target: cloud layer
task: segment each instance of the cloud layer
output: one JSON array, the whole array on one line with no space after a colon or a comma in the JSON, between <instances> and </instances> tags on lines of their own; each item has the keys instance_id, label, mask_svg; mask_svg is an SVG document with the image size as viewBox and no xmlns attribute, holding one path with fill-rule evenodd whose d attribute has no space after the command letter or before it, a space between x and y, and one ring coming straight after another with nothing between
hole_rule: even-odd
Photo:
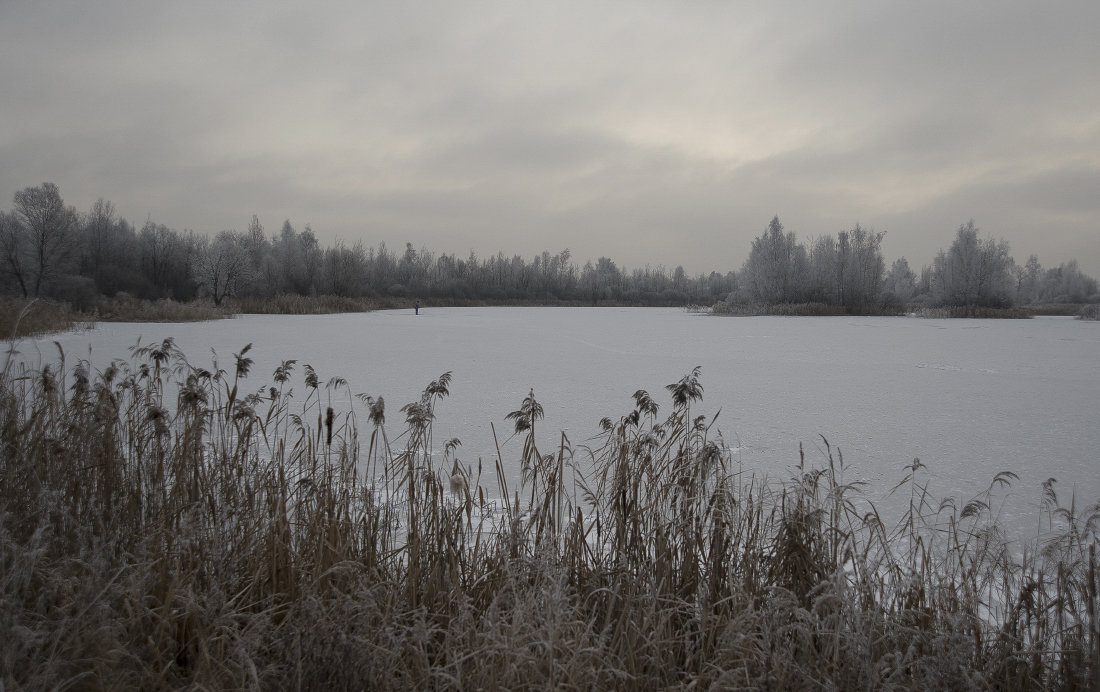
<instances>
[{"instance_id":1,"label":"cloud layer","mask_svg":"<svg viewBox=\"0 0 1100 692\"><path fill-rule=\"evenodd\" d=\"M984 232L1009 240L1019 262L1035 252L1046 266L1076 258L1087 273L1100 276L1100 155L1100 4L1088 0L1044 5L1029 2L817 3L406 3L7 3L0 6L0 94L0 195L50 180L81 210L105 196L128 218L207 232L244 227L255 212L272 231L288 218L299 228L309 222L322 240L409 243L441 251L522 254L570 247L577 258L611 257L624 266L683 264L690 272L736 269L773 214L803 238L862 225L886 231L887 259L905 255L918 267L950 243L955 228L972 217Z\"/></svg>"}]
</instances>

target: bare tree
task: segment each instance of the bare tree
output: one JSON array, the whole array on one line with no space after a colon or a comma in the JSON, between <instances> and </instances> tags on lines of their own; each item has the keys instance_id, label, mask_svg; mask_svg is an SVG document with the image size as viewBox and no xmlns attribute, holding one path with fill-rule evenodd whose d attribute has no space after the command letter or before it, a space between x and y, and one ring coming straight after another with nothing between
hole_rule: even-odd
<instances>
[{"instance_id":1,"label":"bare tree","mask_svg":"<svg viewBox=\"0 0 1100 692\"><path fill-rule=\"evenodd\" d=\"M16 215L0 211L0 259L3 272L18 285L24 298L29 297L28 276L29 250L25 230Z\"/></svg>"},{"instance_id":2,"label":"bare tree","mask_svg":"<svg viewBox=\"0 0 1100 692\"><path fill-rule=\"evenodd\" d=\"M220 306L226 298L237 294L242 286L249 281L252 268L244 243L241 238L231 231L221 231L216 238L201 249L195 269L196 279L202 289L210 295L216 306Z\"/></svg>"},{"instance_id":3,"label":"bare tree","mask_svg":"<svg viewBox=\"0 0 1100 692\"><path fill-rule=\"evenodd\" d=\"M65 206L56 185L48 182L36 187L27 187L14 195L14 213L23 226L29 247L30 261L34 273L31 290L34 296L40 295L43 286L59 273L73 253L74 246L73 237L78 221L78 216L74 208Z\"/></svg>"},{"instance_id":4,"label":"bare tree","mask_svg":"<svg viewBox=\"0 0 1100 692\"><path fill-rule=\"evenodd\" d=\"M1040 285L1042 277L1042 268L1037 256L1033 253L1022 267L1018 265L1014 267L1013 274L1015 281L1016 304L1030 304L1036 302L1039 298Z\"/></svg>"},{"instance_id":5,"label":"bare tree","mask_svg":"<svg viewBox=\"0 0 1100 692\"><path fill-rule=\"evenodd\" d=\"M79 244L80 252L78 266L80 274L91 279L100 294L111 296L120 291L142 294L146 285L141 270L139 241L134 228L124 219L117 216L114 204L100 197L81 218L80 233L82 240Z\"/></svg>"},{"instance_id":6,"label":"bare tree","mask_svg":"<svg viewBox=\"0 0 1100 692\"><path fill-rule=\"evenodd\" d=\"M168 278L179 251L179 239L177 234L165 225L155 223L148 219L139 234L139 241L141 253L141 268L156 294L162 296L169 296Z\"/></svg>"},{"instance_id":7,"label":"bare tree","mask_svg":"<svg viewBox=\"0 0 1100 692\"><path fill-rule=\"evenodd\" d=\"M84 222L85 252L83 271L99 283L105 267L109 264L110 254L112 250L112 233L117 222L115 208L112 202L100 198L94 203Z\"/></svg>"}]
</instances>

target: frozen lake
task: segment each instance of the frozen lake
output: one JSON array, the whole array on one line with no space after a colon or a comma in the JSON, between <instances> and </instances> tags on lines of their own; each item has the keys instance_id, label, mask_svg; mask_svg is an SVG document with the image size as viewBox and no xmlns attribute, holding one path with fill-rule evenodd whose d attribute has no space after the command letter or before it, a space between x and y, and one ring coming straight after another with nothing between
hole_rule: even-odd
<instances>
[{"instance_id":1,"label":"frozen lake","mask_svg":"<svg viewBox=\"0 0 1100 692\"><path fill-rule=\"evenodd\" d=\"M323 382L339 374L355 392L384 397L391 440L405 427L401 406L417 399L425 384L452 370L451 396L440 405L434 440L461 438L460 459L475 466L480 455L490 470L495 454L490 422L504 443L512 428L505 418L532 389L546 410L539 441L544 454L556 449L561 429L576 447L598 432L601 417L616 419L631 412L636 389L647 389L666 414L672 405L664 387L701 365L704 400L692 410L710 416L722 409L716 424L746 469L786 478L803 442L809 464L825 463L820 435L844 453L847 480L870 480L873 496L880 496L903 477L903 468L917 456L926 465L936 499L950 495L964 501L986 488L996 472L1008 470L1021 476L1005 509L1007 522L1034 528L1041 482L1053 476L1064 502L1075 488L1080 506L1100 499L1100 323L1061 318L1022 320L937 320L910 318L710 317L673 309L571 308L441 308L325 316L242 316L231 320L186 324L102 324L94 329L20 343L21 358L31 363L56 360L55 340L63 347L70 367L82 357L99 369L112 358L125 358L139 337L146 343L173 337L194 365L209 367L212 348L225 368L232 367L232 354L250 342L255 364L248 389L267 388L274 368L283 360L298 359L292 382L300 399L304 394L302 364L311 363ZM515 466L522 446L514 441L504 447L505 463Z\"/></svg>"}]
</instances>

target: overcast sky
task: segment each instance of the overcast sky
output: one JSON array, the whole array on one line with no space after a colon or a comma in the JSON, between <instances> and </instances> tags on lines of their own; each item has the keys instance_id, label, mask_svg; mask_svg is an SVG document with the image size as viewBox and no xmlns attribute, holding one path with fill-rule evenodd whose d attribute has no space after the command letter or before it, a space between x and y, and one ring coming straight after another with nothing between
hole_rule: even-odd
<instances>
[{"instance_id":1,"label":"overcast sky","mask_svg":"<svg viewBox=\"0 0 1100 692\"><path fill-rule=\"evenodd\" d=\"M325 246L338 240L459 253L524 255L570 248L578 261L609 255L622 267L683 265L689 272L737 270L774 214L803 240L860 225L884 232L887 262L904 255L918 269L949 245L958 226L972 218L983 233L1008 240L1019 263L1035 252L1046 268L1075 258L1086 273L1100 278L1100 1L885 2L361 2L234 3L0 0L0 193L6 210L15 191L47 181L57 183L65 200L84 212L101 196L139 227L148 218L181 231L244 230L255 213L271 234L288 218L299 230L309 223Z\"/></svg>"}]
</instances>

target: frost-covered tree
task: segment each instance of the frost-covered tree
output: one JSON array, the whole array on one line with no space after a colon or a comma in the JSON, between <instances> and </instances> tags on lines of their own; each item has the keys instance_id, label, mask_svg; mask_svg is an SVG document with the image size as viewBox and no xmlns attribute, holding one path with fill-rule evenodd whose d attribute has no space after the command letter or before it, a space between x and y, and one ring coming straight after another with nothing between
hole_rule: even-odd
<instances>
[{"instance_id":1,"label":"frost-covered tree","mask_svg":"<svg viewBox=\"0 0 1100 692\"><path fill-rule=\"evenodd\" d=\"M809 253L810 275L810 290L808 300L830 304L836 304L839 300L839 280L840 272L836 238L831 234L826 234L811 240Z\"/></svg>"},{"instance_id":2,"label":"frost-covered tree","mask_svg":"<svg viewBox=\"0 0 1100 692\"><path fill-rule=\"evenodd\" d=\"M268 269L267 265L273 253L272 244L265 235L264 228L257 215L253 213L246 232L239 237L240 241L247 256L249 264L248 281L246 285L241 285L241 295L260 296L272 296L276 291L276 286L267 280L268 276Z\"/></svg>"},{"instance_id":3,"label":"frost-covered tree","mask_svg":"<svg viewBox=\"0 0 1100 692\"><path fill-rule=\"evenodd\" d=\"M842 291L839 303L850 308L861 308L879 303L885 270L885 263L881 250L881 243L885 233L862 228L858 223L851 230L838 234L838 253L842 260L842 270L840 283Z\"/></svg>"},{"instance_id":4,"label":"frost-covered tree","mask_svg":"<svg viewBox=\"0 0 1100 692\"><path fill-rule=\"evenodd\" d=\"M881 243L884 233L867 230L858 225L848 231L840 232L835 239L830 233L820 237L812 243L809 258L811 282L808 299L855 310L880 302L885 265L881 252Z\"/></svg>"},{"instance_id":5,"label":"frost-covered tree","mask_svg":"<svg viewBox=\"0 0 1100 692\"><path fill-rule=\"evenodd\" d=\"M585 298L594 304L602 300L616 300L621 298L625 278L616 264L610 257L600 257L594 266L591 262L587 262L581 272L579 280L579 287Z\"/></svg>"},{"instance_id":6,"label":"frost-covered tree","mask_svg":"<svg viewBox=\"0 0 1100 692\"><path fill-rule=\"evenodd\" d=\"M1081 272L1076 261L1071 261L1046 271L1042 278L1040 292L1041 300L1045 302L1060 303L1079 303L1095 301L1099 296L1098 285L1097 281Z\"/></svg>"},{"instance_id":7,"label":"frost-covered tree","mask_svg":"<svg viewBox=\"0 0 1100 692\"><path fill-rule=\"evenodd\" d=\"M272 253L272 266L264 272L278 277L274 292L304 295L311 295L318 292L323 253L309 225L300 233L296 231L288 219L286 220L273 244Z\"/></svg>"},{"instance_id":8,"label":"frost-covered tree","mask_svg":"<svg viewBox=\"0 0 1100 692\"><path fill-rule=\"evenodd\" d=\"M1030 304L1039 301L1042 278L1042 269L1036 254L1031 254L1024 266L1016 266L1013 271L1016 282L1016 304Z\"/></svg>"},{"instance_id":9,"label":"frost-covered tree","mask_svg":"<svg viewBox=\"0 0 1100 692\"><path fill-rule=\"evenodd\" d=\"M894 261L884 280L883 295L885 301L893 303L905 303L911 300L917 293L917 287L916 276L912 270L906 258L902 257Z\"/></svg>"},{"instance_id":10,"label":"frost-covered tree","mask_svg":"<svg viewBox=\"0 0 1100 692\"><path fill-rule=\"evenodd\" d=\"M783 226L776 215L765 231L753 241L749 256L746 260L741 273L741 285L749 301L770 304L800 302L805 299L809 280L809 263L806 251L793 232L785 233Z\"/></svg>"},{"instance_id":11,"label":"frost-covered tree","mask_svg":"<svg viewBox=\"0 0 1100 692\"><path fill-rule=\"evenodd\" d=\"M979 238L978 231L972 220L957 229L955 239L948 251L939 253L934 261L931 290L934 300L942 305L1005 307L1013 305L1015 283L1013 272L1014 263L1007 241L996 241L992 238Z\"/></svg>"},{"instance_id":12,"label":"frost-covered tree","mask_svg":"<svg viewBox=\"0 0 1100 692\"><path fill-rule=\"evenodd\" d=\"M322 271L322 284L325 288L324 292L332 295L343 296L358 296L363 294L366 288L365 274L366 270L366 255L362 243L357 241L350 249L342 242L338 241L335 246L325 250Z\"/></svg>"}]
</instances>

